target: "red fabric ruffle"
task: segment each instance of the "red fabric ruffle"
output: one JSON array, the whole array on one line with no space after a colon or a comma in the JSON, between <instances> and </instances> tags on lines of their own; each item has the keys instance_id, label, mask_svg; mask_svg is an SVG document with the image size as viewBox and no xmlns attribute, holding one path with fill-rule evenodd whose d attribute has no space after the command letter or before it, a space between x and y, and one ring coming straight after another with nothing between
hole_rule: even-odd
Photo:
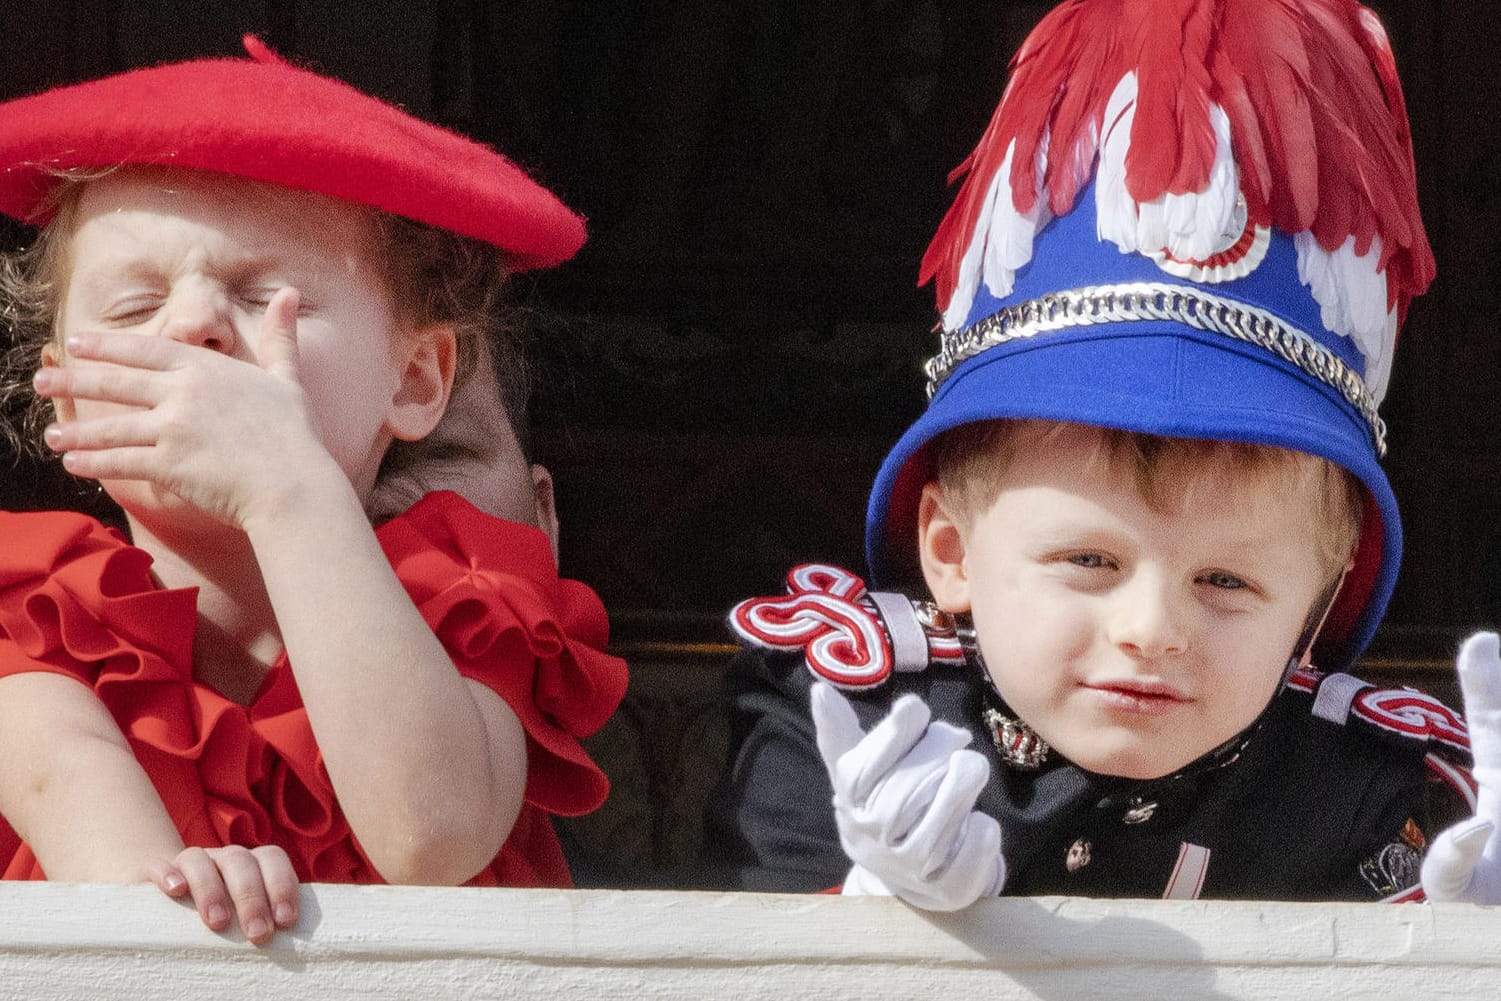
<instances>
[{"instance_id":1,"label":"red fabric ruffle","mask_svg":"<svg viewBox=\"0 0 1501 1001\"><path fill-rule=\"evenodd\" d=\"M150 576L150 556L91 519L68 512L0 515L0 536L8 543L0 561L0 676L39 669L70 676L91 687L119 724L188 845L280 844L304 881L373 883L382 881L359 848L336 800L291 672L284 659L273 668L251 705L241 706L193 680L191 654L196 619L195 590L160 590ZM522 813L496 860L471 882L478 885L570 885L567 869L547 814L580 814L600 806L608 791L607 779L577 742L607 720L625 692L625 663L603 652L608 629L604 608L589 587L558 577L548 541L539 530L486 516L450 492L427 496L377 532L394 570L462 674L494 689L517 714L528 736L528 776ZM31 851L0 821L0 864L5 878L45 879Z\"/></svg>"}]
</instances>

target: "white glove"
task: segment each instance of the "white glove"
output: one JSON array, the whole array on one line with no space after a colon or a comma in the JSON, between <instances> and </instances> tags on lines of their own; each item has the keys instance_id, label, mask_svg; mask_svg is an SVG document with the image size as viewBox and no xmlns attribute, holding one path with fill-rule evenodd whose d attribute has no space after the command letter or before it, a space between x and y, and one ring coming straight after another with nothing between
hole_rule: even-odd
<instances>
[{"instance_id":1,"label":"white glove","mask_svg":"<svg viewBox=\"0 0 1501 1001\"><path fill-rule=\"evenodd\" d=\"M1475 816L1442 832L1429 847L1422 868L1422 881L1427 898L1434 901L1463 901L1482 904L1501 904L1501 837L1496 836L1501 824L1501 641L1495 633L1482 632L1468 638L1460 648L1457 663L1478 789Z\"/></svg>"},{"instance_id":2,"label":"white glove","mask_svg":"<svg viewBox=\"0 0 1501 1001\"><path fill-rule=\"evenodd\" d=\"M938 720L931 723L929 707L913 694L898 698L888 716L865 735L853 708L832 686L821 682L812 687L811 706L818 746L831 780L836 820L843 848L854 864L843 891L848 894L893 894L920 908L947 911L963 908L980 898L998 895L1005 881L1005 863L1000 851L1000 827L995 819L973 809L989 778L989 764L981 754L965 749L971 733Z\"/></svg>"}]
</instances>

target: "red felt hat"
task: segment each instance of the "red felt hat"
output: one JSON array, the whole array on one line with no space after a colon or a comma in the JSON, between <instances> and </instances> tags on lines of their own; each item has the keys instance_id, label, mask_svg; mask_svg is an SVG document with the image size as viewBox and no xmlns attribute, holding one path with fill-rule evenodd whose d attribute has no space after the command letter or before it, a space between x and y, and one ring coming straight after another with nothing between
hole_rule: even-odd
<instances>
[{"instance_id":1,"label":"red felt hat","mask_svg":"<svg viewBox=\"0 0 1501 1001\"><path fill-rule=\"evenodd\" d=\"M55 171L129 164L154 164L218 172L362 204L494 244L506 252L518 270L553 266L573 256L585 240L584 221L498 151L421 120L346 84L291 65L250 35L244 41L251 59L203 59L136 70L0 104L0 211L33 225L45 224L51 211L47 196L56 181Z\"/></svg>"}]
</instances>

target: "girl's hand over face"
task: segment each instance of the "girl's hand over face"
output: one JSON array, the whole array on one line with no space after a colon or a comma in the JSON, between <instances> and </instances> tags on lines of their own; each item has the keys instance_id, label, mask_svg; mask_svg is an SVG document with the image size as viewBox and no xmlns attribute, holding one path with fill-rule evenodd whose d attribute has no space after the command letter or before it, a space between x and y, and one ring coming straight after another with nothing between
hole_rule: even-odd
<instances>
[{"instance_id":1,"label":"girl's hand over face","mask_svg":"<svg viewBox=\"0 0 1501 1001\"><path fill-rule=\"evenodd\" d=\"M68 365L42 369L34 381L41 396L72 400L75 417L47 429L46 444L62 454L69 472L92 479L145 481L167 491L222 522L237 526L280 503L285 493L322 464L338 469L319 439L301 384L298 364L297 319L300 297L296 289L283 287L271 300L263 317L256 361L238 359L211 349L164 337L92 330L67 337Z\"/></svg>"},{"instance_id":2,"label":"girl's hand over face","mask_svg":"<svg viewBox=\"0 0 1501 1001\"><path fill-rule=\"evenodd\" d=\"M246 939L258 946L269 941L277 928L288 928L297 922L299 911L298 879L285 851L275 845L249 849L237 845L218 848L187 847L172 860L158 859L147 865L152 880L168 897L190 897L205 925L215 931L223 931L236 921Z\"/></svg>"}]
</instances>

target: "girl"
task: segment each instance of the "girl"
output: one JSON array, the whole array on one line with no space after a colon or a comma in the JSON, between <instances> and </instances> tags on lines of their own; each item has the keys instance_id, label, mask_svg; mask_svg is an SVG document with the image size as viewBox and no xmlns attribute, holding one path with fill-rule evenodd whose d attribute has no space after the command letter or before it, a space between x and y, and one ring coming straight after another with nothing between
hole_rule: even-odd
<instances>
[{"instance_id":1,"label":"girl","mask_svg":"<svg viewBox=\"0 0 1501 1001\"><path fill-rule=\"evenodd\" d=\"M413 119L337 82L293 68L247 39L254 60L199 61L142 70L0 106L0 209L46 227L34 248L9 267L6 313L35 368L34 391L56 411L44 439L72 474L96 480L124 512L132 541L72 512L0 516L0 815L0 862L6 877L155 882L166 894L190 896L209 927L238 926L255 943L297 920L297 880L566 885L569 879L546 814L587 812L603 801L607 783L577 742L603 722L624 693L624 664L603 654L605 613L587 587L557 578L550 539L536 528L485 516L450 493L434 493L373 531L365 510L392 444L421 441L440 421L456 379L463 381L476 353L474 315L493 303L487 292L467 313L452 293L453 248L526 267L566 260L583 241L580 221L496 152Z\"/></svg>"}]
</instances>

